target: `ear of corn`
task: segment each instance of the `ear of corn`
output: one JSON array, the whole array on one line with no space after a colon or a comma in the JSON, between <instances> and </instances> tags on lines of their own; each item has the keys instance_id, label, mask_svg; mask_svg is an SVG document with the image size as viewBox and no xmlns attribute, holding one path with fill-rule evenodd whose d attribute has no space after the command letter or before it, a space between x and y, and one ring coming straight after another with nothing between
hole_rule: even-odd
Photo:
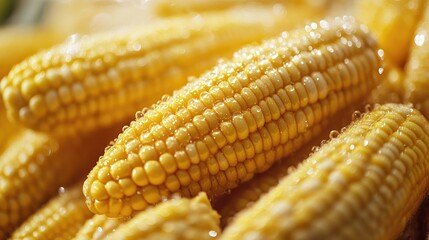
<instances>
[{"instance_id":1,"label":"ear of corn","mask_svg":"<svg viewBox=\"0 0 429 240\"><path fill-rule=\"evenodd\" d=\"M305 19L312 19L323 16L327 9L328 1L323 0L321 1L312 1L296 0L292 1L288 0L287 1L283 0L192 0L184 1L164 0L160 0L153 3L157 13L162 16L167 16L202 12L223 10L228 8L241 7L248 5L263 6L271 5L278 8L281 7L291 8L292 14L303 14L308 17Z\"/></svg>"},{"instance_id":2,"label":"ear of corn","mask_svg":"<svg viewBox=\"0 0 429 240\"><path fill-rule=\"evenodd\" d=\"M398 65L404 65L407 59L410 47L413 40L412 37L415 30L423 14L426 4L426 0L403 0L399 1L395 0L363 0L357 1L358 5L358 11L357 15L362 22L367 25L370 30L374 33L378 40L380 47L385 50L386 56L387 59ZM398 29L400 29L400 34L398 34Z\"/></svg>"},{"instance_id":3,"label":"ear of corn","mask_svg":"<svg viewBox=\"0 0 429 240\"><path fill-rule=\"evenodd\" d=\"M314 129L336 112L360 99L376 84L380 65L375 44L372 38L349 17L345 17L308 25L304 29L285 33L258 46L249 46L235 53L232 60L223 62L199 78L194 80L148 111L126 128L89 174L84 186L84 193L91 211L113 217L127 216L156 203L176 192L188 197L194 196L201 191L206 191L211 199L252 178L254 174L267 170L274 162L296 150L314 135Z\"/></svg>"},{"instance_id":4,"label":"ear of corn","mask_svg":"<svg viewBox=\"0 0 429 240\"><path fill-rule=\"evenodd\" d=\"M157 240L159 239L170 240L202 239L200 240L216 239L220 233L219 220L220 216L212 209L209 201L205 193L201 193L193 199L173 199L162 203L137 215L126 223L122 224L117 230L106 237L106 240L114 240L118 239L129 240L136 239Z\"/></svg>"},{"instance_id":5,"label":"ear of corn","mask_svg":"<svg viewBox=\"0 0 429 240\"><path fill-rule=\"evenodd\" d=\"M40 28L20 27L6 27L2 26L0 29L0 52L3 54L0 54L0 79L8 73L13 66L28 57L45 48L47 48L58 42L63 38L54 32L47 29Z\"/></svg>"},{"instance_id":6,"label":"ear of corn","mask_svg":"<svg viewBox=\"0 0 429 240\"><path fill-rule=\"evenodd\" d=\"M414 41L412 46L409 60L406 66L405 79L404 78L405 92L405 97L407 101L411 102L427 117L429 117L429 95L427 90L429 86L429 76L427 72L429 68L429 43L428 39L429 23L429 8L426 8L425 14L414 35Z\"/></svg>"},{"instance_id":7,"label":"ear of corn","mask_svg":"<svg viewBox=\"0 0 429 240\"><path fill-rule=\"evenodd\" d=\"M42 240L59 239L72 239L80 228L93 214L90 212L85 204L83 195L81 190L82 182L68 189L62 189L58 196L52 199L26 220L11 236L12 239L38 239Z\"/></svg>"},{"instance_id":8,"label":"ear of corn","mask_svg":"<svg viewBox=\"0 0 429 240\"><path fill-rule=\"evenodd\" d=\"M284 12L278 13L266 8L219 12L195 17L185 17L168 19L144 26L116 32L98 34L80 37L72 36L68 42L32 56L12 69L8 76L1 81L1 89L7 110L13 120L33 129L52 132L60 136L85 132L130 119L134 116L135 111L153 103L162 96L185 84L188 75L200 73L207 68L214 65L219 57L228 56L240 46L277 33L294 24Z\"/></svg>"},{"instance_id":9,"label":"ear of corn","mask_svg":"<svg viewBox=\"0 0 429 240\"><path fill-rule=\"evenodd\" d=\"M91 219L87 220L81 228L76 235L74 239L77 240L86 240L90 239L95 240L100 240L105 238L109 234L116 230L120 224L124 224L129 219L110 218L104 215L94 215Z\"/></svg>"},{"instance_id":10,"label":"ear of corn","mask_svg":"<svg viewBox=\"0 0 429 240\"><path fill-rule=\"evenodd\" d=\"M323 146L303 163L298 169L288 176L250 208L239 214L235 220L223 233L222 239L346 239L395 239L402 230L421 202L429 185L429 123L417 110L405 105L388 104L377 108L372 112L367 114L360 120L354 123L343 133Z\"/></svg>"},{"instance_id":11,"label":"ear of corn","mask_svg":"<svg viewBox=\"0 0 429 240\"><path fill-rule=\"evenodd\" d=\"M236 214L249 207L278 184L280 180L293 171L299 163L310 155L317 147L321 143L334 136L339 132L333 129L340 129L350 122L352 116L357 118L360 113L359 111L350 112L353 109L345 109L334 116L333 119L338 119L335 121L327 120L322 122L321 127L315 131L315 137L307 144L287 158L281 160L267 171L254 177L254 178L235 189L229 194L226 195L216 204L214 206L221 216L221 226L224 227L231 223ZM307 142L308 140L303 141Z\"/></svg>"},{"instance_id":12,"label":"ear of corn","mask_svg":"<svg viewBox=\"0 0 429 240\"><path fill-rule=\"evenodd\" d=\"M93 135L86 136L82 140L73 139L65 141L58 141L44 134L38 133L23 129L14 136L8 147L0 156L0 240L7 236L30 215L50 198L55 195L60 187L65 187L84 175L94 166L98 156L102 153L105 145L117 133L117 129L108 129L102 133L98 132Z\"/></svg>"}]
</instances>

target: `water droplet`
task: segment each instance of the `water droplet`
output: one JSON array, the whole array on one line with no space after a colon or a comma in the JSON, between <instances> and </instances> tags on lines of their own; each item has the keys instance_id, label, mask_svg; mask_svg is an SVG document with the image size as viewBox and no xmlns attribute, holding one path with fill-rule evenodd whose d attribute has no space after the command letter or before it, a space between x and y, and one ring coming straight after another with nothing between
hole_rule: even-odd
<instances>
[{"instance_id":1,"label":"water droplet","mask_svg":"<svg viewBox=\"0 0 429 240\"><path fill-rule=\"evenodd\" d=\"M59 195L64 194L66 190L65 189L64 187L59 187L58 192Z\"/></svg>"},{"instance_id":2,"label":"water droplet","mask_svg":"<svg viewBox=\"0 0 429 240\"><path fill-rule=\"evenodd\" d=\"M347 127L342 127L340 132L342 133L346 131L347 129Z\"/></svg>"},{"instance_id":3,"label":"water droplet","mask_svg":"<svg viewBox=\"0 0 429 240\"><path fill-rule=\"evenodd\" d=\"M352 115L352 121L354 121L358 120L362 118L362 113L359 111L354 111Z\"/></svg>"},{"instance_id":4,"label":"water droplet","mask_svg":"<svg viewBox=\"0 0 429 240\"><path fill-rule=\"evenodd\" d=\"M169 200L169 198L165 196L162 196L161 198L161 202L165 202Z\"/></svg>"},{"instance_id":5,"label":"water droplet","mask_svg":"<svg viewBox=\"0 0 429 240\"><path fill-rule=\"evenodd\" d=\"M126 125L122 127L122 130L123 132L127 130L129 126L127 125Z\"/></svg>"},{"instance_id":6,"label":"water droplet","mask_svg":"<svg viewBox=\"0 0 429 240\"><path fill-rule=\"evenodd\" d=\"M366 113L371 112L373 109L373 105L371 104L366 104L364 108Z\"/></svg>"},{"instance_id":7,"label":"water droplet","mask_svg":"<svg viewBox=\"0 0 429 240\"><path fill-rule=\"evenodd\" d=\"M350 150L354 150L355 149L355 145L353 144L351 144L349 148Z\"/></svg>"},{"instance_id":8,"label":"water droplet","mask_svg":"<svg viewBox=\"0 0 429 240\"><path fill-rule=\"evenodd\" d=\"M379 57L383 59L384 55L384 50L380 49L377 51L377 53L379 56Z\"/></svg>"},{"instance_id":9,"label":"water droplet","mask_svg":"<svg viewBox=\"0 0 429 240\"><path fill-rule=\"evenodd\" d=\"M318 146L314 146L311 148L311 152L313 153L319 151L320 147Z\"/></svg>"},{"instance_id":10,"label":"water droplet","mask_svg":"<svg viewBox=\"0 0 429 240\"><path fill-rule=\"evenodd\" d=\"M175 193L171 195L171 199L178 199L182 198L181 194L177 192L178 193Z\"/></svg>"},{"instance_id":11,"label":"water droplet","mask_svg":"<svg viewBox=\"0 0 429 240\"><path fill-rule=\"evenodd\" d=\"M111 144L107 146L106 146L104 150L106 152L111 148L112 144ZM112 141L111 140L111 142L112 142Z\"/></svg>"},{"instance_id":12,"label":"water droplet","mask_svg":"<svg viewBox=\"0 0 429 240\"><path fill-rule=\"evenodd\" d=\"M329 135L329 137L331 140L337 138L340 133L336 130L332 130Z\"/></svg>"},{"instance_id":13,"label":"water droplet","mask_svg":"<svg viewBox=\"0 0 429 240\"><path fill-rule=\"evenodd\" d=\"M420 33L416 35L414 39L414 43L418 46L422 46L424 44L425 40L425 38L426 34L424 33Z\"/></svg>"},{"instance_id":14,"label":"water droplet","mask_svg":"<svg viewBox=\"0 0 429 240\"><path fill-rule=\"evenodd\" d=\"M218 233L216 231L212 230L210 231L208 232L210 233L208 233L210 237L214 237L213 238L217 237Z\"/></svg>"},{"instance_id":15,"label":"water droplet","mask_svg":"<svg viewBox=\"0 0 429 240\"><path fill-rule=\"evenodd\" d=\"M327 142L327 140L322 140L321 142L321 146L325 145Z\"/></svg>"},{"instance_id":16,"label":"water droplet","mask_svg":"<svg viewBox=\"0 0 429 240\"><path fill-rule=\"evenodd\" d=\"M145 114L141 112L143 111L137 111L135 114L135 119L137 120L143 117L144 115Z\"/></svg>"},{"instance_id":17,"label":"water droplet","mask_svg":"<svg viewBox=\"0 0 429 240\"><path fill-rule=\"evenodd\" d=\"M368 146L369 145L369 141L368 140L364 140L363 146Z\"/></svg>"},{"instance_id":18,"label":"water droplet","mask_svg":"<svg viewBox=\"0 0 429 240\"><path fill-rule=\"evenodd\" d=\"M165 102L169 100L167 99L170 99L170 95L166 94L161 97L161 101Z\"/></svg>"}]
</instances>

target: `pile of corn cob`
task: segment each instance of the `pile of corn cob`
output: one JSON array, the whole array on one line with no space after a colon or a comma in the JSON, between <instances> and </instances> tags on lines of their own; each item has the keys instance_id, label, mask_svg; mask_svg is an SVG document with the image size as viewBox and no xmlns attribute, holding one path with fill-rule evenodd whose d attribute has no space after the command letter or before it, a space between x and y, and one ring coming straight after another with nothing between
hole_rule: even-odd
<instances>
[{"instance_id":1,"label":"pile of corn cob","mask_svg":"<svg viewBox=\"0 0 429 240\"><path fill-rule=\"evenodd\" d=\"M165 0L150 4L156 19L144 25L117 30L71 37L63 43L51 46L19 62L9 62L0 66L11 66L0 82L0 239L335 239L422 239L429 230L428 212L425 199L429 186L429 95L424 89L429 83L425 59L429 51L429 42L425 41L429 28L429 8L424 0L361 0L352 5L348 1L214 0L171 1Z\"/></svg>"}]
</instances>

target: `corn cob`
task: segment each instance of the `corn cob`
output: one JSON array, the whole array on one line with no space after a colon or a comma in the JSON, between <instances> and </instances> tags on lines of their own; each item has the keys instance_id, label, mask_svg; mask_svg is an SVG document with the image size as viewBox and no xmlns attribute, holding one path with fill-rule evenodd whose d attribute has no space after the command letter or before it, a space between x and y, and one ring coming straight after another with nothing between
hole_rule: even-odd
<instances>
[{"instance_id":1,"label":"corn cob","mask_svg":"<svg viewBox=\"0 0 429 240\"><path fill-rule=\"evenodd\" d=\"M120 224L127 222L128 218L124 219L106 217L105 215L95 215L90 219L85 222L85 223L76 235L74 239L77 240L89 240L87 239L98 240L103 239L109 234L116 230Z\"/></svg>"},{"instance_id":2,"label":"corn cob","mask_svg":"<svg viewBox=\"0 0 429 240\"><path fill-rule=\"evenodd\" d=\"M2 27L0 30L0 52L3 54L0 54L0 79L7 74L12 67L16 64L40 50L51 46L60 41L61 41L61 36L50 30L42 28L16 27Z\"/></svg>"},{"instance_id":3,"label":"corn cob","mask_svg":"<svg viewBox=\"0 0 429 240\"><path fill-rule=\"evenodd\" d=\"M357 7L357 17L373 32L378 39L380 47L385 50L386 58L396 64L402 66L405 64L412 41L413 34L423 14L427 0L363 0L361 1L356 1L359 3ZM400 29L400 34L398 34L398 29Z\"/></svg>"},{"instance_id":4,"label":"corn cob","mask_svg":"<svg viewBox=\"0 0 429 240\"><path fill-rule=\"evenodd\" d=\"M283 0L191 0L185 1L163 0L159 0L154 3L154 7L157 13L162 16L167 16L201 12L224 10L229 8L240 7L251 5L264 5L266 6L271 5L275 7L284 7L288 8L291 7L295 13L304 14L310 19L316 17L322 17L326 10L329 2L324 0L320 1L302 0L287 1Z\"/></svg>"},{"instance_id":5,"label":"corn cob","mask_svg":"<svg viewBox=\"0 0 429 240\"><path fill-rule=\"evenodd\" d=\"M227 56L241 45L275 34L289 25L287 14L277 14L269 9L264 8L248 11L228 11L209 14L199 17L172 18L151 25L134 28L121 32L98 34L76 39L35 55L15 67L1 83L1 88L5 104L10 116L16 121L37 130L53 132L58 135L64 135L85 132L125 120L133 117L136 110L153 103L163 95L170 92L186 83L186 76L199 73L215 63L220 56Z\"/></svg>"},{"instance_id":6,"label":"corn cob","mask_svg":"<svg viewBox=\"0 0 429 240\"><path fill-rule=\"evenodd\" d=\"M390 239L394 239L402 232L408 219L412 216L422 200L428 187L429 179L429 122L416 110L406 105L388 104L378 107L347 128L343 133L323 146L303 163L298 169L288 176L250 208L239 214L234 221L224 232L221 239Z\"/></svg>"},{"instance_id":7,"label":"corn cob","mask_svg":"<svg viewBox=\"0 0 429 240\"><path fill-rule=\"evenodd\" d=\"M171 97L154 106L122 132L114 144L99 161L84 183L84 193L91 211L113 217L127 216L156 203L176 192L186 197L194 196L201 191L206 191L211 199L253 177L257 173L265 171L277 160L289 154L305 143L306 135L314 136L314 128L341 109L360 99L376 84L380 65L374 40L357 25L350 16L311 24L303 29L285 33L258 46L249 46L237 52L232 60L223 62L179 90Z\"/></svg>"},{"instance_id":8,"label":"corn cob","mask_svg":"<svg viewBox=\"0 0 429 240\"><path fill-rule=\"evenodd\" d=\"M205 193L201 193L193 199L173 199L141 213L137 215L132 219L119 227L116 231L106 237L106 240L129 239L152 239L154 240L163 239L167 240L172 239L178 240L183 239L216 239L220 233L219 220L220 216L212 209L209 201Z\"/></svg>"},{"instance_id":9,"label":"corn cob","mask_svg":"<svg viewBox=\"0 0 429 240\"><path fill-rule=\"evenodd\" d=\"M420 110L426 117L429 117L429 95L427 92L429 85L429 78L427 74L427 70L429 67L428 59L429 49L429 43L426 38L429 30L429 7L425 11L423 18L416 31L414 38L414 42L412 46L409 60L406 66L404 83L405 87L405 99L414 104L416 108Z\"/></svg>"},{"instance_id":10,"label":"corn cob","mask_svg":"<svg viewBox=\"0 0 429 240\"><path fill-rule=\"evenodd\" d=\"M56 194L59 188L66 186L84 175L94 166L98 156L103 152L104 147L113 136L118 133L117 129L109 129L104 132L91 135L81 139L73 139L60 142L44 134L36 133L25 129L18 132L4 153L0 155L0 239L5 238L20 224L37 209L51 197Z\"/></svg>"},{"instance_id":11,"label":"corn cob","mask_svg":"<svg viewBox=\"0 0 429 240\"><path fill-rule=\"evenodd\" d=\"M304 142L309 142L298 151L287 158L274 165L267 171L255 177L232 191L231 194L225 195L218 203L214 204L214 208L218 211L221 216L221 227L227 226L233 219L237 213L249 207L272 188L276 186L282 178L294 170L299 163L306 158L314 151L321 142L324 142L331 137L335 137L339 132L333 129L340 129L351 121L351 117L358 118L361 116L361 112L351 109L347 109L340 112L333 117L336 121L323 121L319 130L315 132L316 137L310 141L305 139Z\"/></svg>"},{"instance_id":12,"label":"corn cob","mask_svg":"<svg viewBox=\"0 0 429 240\"><path fill-rule=\"evenodd\" d=\"M39 239L43 240L56 239L72 239L83 224L88 219L93 215L88 209L85 203L83 195L81 190L82 186L82 181L69 189L64 189L54 198L47 203L35 213L26 220L12 235L11 239Z\"/></svg>"}]
</instances>

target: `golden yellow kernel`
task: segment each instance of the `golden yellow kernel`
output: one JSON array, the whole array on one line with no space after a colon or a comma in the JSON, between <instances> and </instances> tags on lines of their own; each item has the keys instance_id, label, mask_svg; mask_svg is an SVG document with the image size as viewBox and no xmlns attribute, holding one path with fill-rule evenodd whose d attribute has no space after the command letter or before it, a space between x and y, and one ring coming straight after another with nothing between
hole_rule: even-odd
<instances>
[{"instance_id":1,"label":"golden yellow kernel","mask_svg":"<svg viewBox=\"0 0 429 240\"><path fill-rule=\"evenodd\" d=\"M153 146L144 146L140 148L139 155L143 163L147 162L148 161L157 159L157 154Z\"/></svg>"},{"instance_id":2,"label":"golden yellow kernel","mask_svg":"<svg viewBox=\"0 0 429 240\"><path fill-rule=\"evenodd\" d=\"M136 194L132 196L130 202L131 200L131 206L133 209L138 211L141 210L145 209L148 205L148 204L143 198L141 194Z\"/></svg>"},{"instance_id":3,"label":"golden yellow kernel","mask_svg":"<svg viewBox=\"0 0 429 240\"><path fill-rule=\"evenodd\" d=\"M39 117L45 115L48 110L44 101L43 97L41 95L37 95L33 97L32 97L29 102L29 108L32 112L34 115Z\"/></svg>"},{"instance_id":4,"label":"golden yellow kernel","mask_svg":"<svg viewBox=\"0 0 429 240\"><path fill-rule=\"evenodd\" d=\"M98 181L94 181L91 185L91 194L95 199L100 200L104 200L108 198L109 196L103 184Z\"/></svg>"},{"instance_id":5,"label":"golden yellow kernel","mask_svg":"<svg viewBox=\"0 0 429 240\"><path fill-rule=\"evenodd\" d=\"M145 171L147 175L148 179L150 183L155 185L159 185L163 183L166 177L166 173L162 167L161 166L159 162L155 161L149 161L145 163L144 168Z\"/></svg>"},{"instance_id":6,"label":"golden yellow kernel","mask_svg":"<svg viewBox=\"0 0 429 240\"><path fill-rule=\"evenodd\" d=\"M153 186L147 186L142 189L142 194L145 200L150 204L154 204L158 203L161 199L161 197L157 187Z\"/></svg>"},{"instance_id":7,"label":"golden yellow kernel","mask_svg":"<svg viewBox=\"0 0 429 240\"><path fill-rule=\"evenodd\" d=\"M175 151L174 158L175 158L179 169L188 169L191 164L191 162L188 156L185 151L177 151L176 153Z\"/></svg>"},{"instance_id":8,"label":"golden yellow kernel","mask_svg":"<svg viewBox=\"0 0 429 240\"><path fill-rule=\"evenodd\" d=\"M178 142L183 144L189 142L191 140L191 136L190 135L186 128L182 127L178 129L177 129L174 135Z\"/></svg>"},{"instance_id":9,"label":"golden yellow kernel","mask_svg":"<svg viewBox=\"0 0 429 240\"><path fill-rule=\"evenodd\" d=\"M132 169L128 162L124 160L120 160L112 165L111 166L110 172L112 177L115 179L123 178L125 177L129 177L131 173Z\"/></svg>"},{"instance_id":10,"label":"golden yellow kernel","mask_svg":"<svg viewBox=\"0 0 429 240\"><path fill-rule=\"evenodd\" d=\"M219 121L217 115L215 111L211 109L207 109L209 110L204 111L203 115L208 124L211 130L217 127Z\"/></svg>"},{"instance_id":11,"label":"golden yellow kernel","mask_svg":"<svg viewBox=\"0 0 429 240\"><path fill-rule=\"evenodd\" d=\"M105 166L100 168L97 174L97 179L103 183L107 183L108 181L112 179L110 173L110 171L108 167Z\"/></svg>"},{"instance_id":12,"label":"golden yellow kernel","mask_svg":"<svg viewBox=\"0 0 429 240\"><path fill-rule=\"evenodd\" d=\"M141 187L145 186L149 184L149 181L145 171L143 168L144 167L137 167L133 169L131 174L131 178L137 185Z\"/></svg>"},{"instance_id":13,"label":"golden yellow kernel","mask_svg":"<svg viewBox=\"0 0 429 240\"><path fill-rule=\"evenodd\" d=\"M216 159L217 158L212 157L209 157L208 161L207 159L207 166L209 171L211 175L214 175L218 173L219 171L219 165Z\"/></svg>"},{"instance_id":14,"label":"golden yellow kernel","mask_svg":"<svg viewBox=\"0 0 429 240\"><path fill-rule=\"evenodd\" d=\"M165 185L171 192L177 192L180 188L180 183L176 175L171 175L166 178Z\"/></svg>"},{"instance_id":15,"label":"golden yellow kernel","mask_svg":"<svg viewBox=\"0 0 429 240\"><path fill-rule=\"evenodd\" d=\"M105 188L107 192L111 197L119 199L123 197L123 191L120 185L117 183L113 181L110 181L106 183Z\"/></svg>"},{"instance_id":16,"label":"golden yellow kernel","mask_svg":"<svg viewBox=\"0 0 429 240\"><path fill-rule=\"evenodd\" d=\"M174 173L177 169L177 165L176 161L173 156L169 153L164 153L166 154L161 155L159 159L159 161L164 170L168 173Z\"/></svg>"},{"instance_id":17,"label":"golden yellow kernel","mask_svg":"<svg viewBox=\"0 0 429 240\"><path fill-rule=\"evenodd\" d=\"M213 131L211 135L212 135L213 139L215 142L218 148L220 148L226 145L227 141L227 140L223 133L219 130L214 130L216 131Z\"/></svg>"},{"instance_id":18,"label":"golden yellow kernel","mask_svg":"<svg viewBox=\"0 0 429 240\"><path fill-rule=\"evenodd\" d=\"M58 95L55 90L51 90L45 94L45 101L49 110L49 111L53 112L57 110L60 106L60 103Z\"/></svg>"},{"instance_id":19,"label":"golden yellow kernel","mask_svg":"<svg viewBox=\"0 0 429 240\"><path fill-rule=\"evenodd\" d=\"M115 214L119 214L122 208L123 204L122 199L120 199L110 198L109 201L109 212Z\"/></svg>"},{"instance_id":20,"label":"golden yellow kernel","mask_svg":"<svg viewBox=\"0 0 429 240\"><path fill-rule=\"evenodd\" d=\"M237 138L237 134L236 130L234 126L231 122L224 122L220 124L220 129L223 134L226 138L228 142L229 143L233 143Z\"/></svg>"},{"instance_id":21,"label":"golden yellow kernel","mask_svg":"<svg viewBox=\"0 0 429 240\"><path fill-rule=\"evenodd\" d=\"M186 186L190 184L191 180L191 179L187 171L182 170L178 170L180 171L177 171L176 175L181 185L182 186Z\"/></svg>"},{"instance_id":22,"label":"golden yellow kernel","mask_svg":"<svg viewBox=\"0 0 429 240\"><path fill-rule=\"evenodd\" d=\"M199 181L201 177L201 175L200 168L196 165L192 165L189 169L188 171L190 176L193 182L194 181Z\"/></svg>"},{"instance_id":23,"label":"golden yellow kernel","mask_svg":"<svg viewBox=\"0 0 429 240\"><path fill-rule=\"evenodd\" d=\"M27 79L23 81L21 85L21 92L24 98L28 100L32 98L38 91L36 86L32 80L28 79Z\"/></svg>"},{"instance_id":24,"label":"golden yellow kernel","mask_svg":"<svg viewBox=\"0 0 429 240\"><path fill-rule=\"evenodd\" d=\"M210 153L205 143L201 141L197 141L195 145L200 159L202 160L200 161L205 161L209 156Z\"/></svg>"},{"instance_id":25,"label":"golden yellow kernel","mask_svg":"<svg viewBox=\"0 0 429 240\"><path fill-rule=\"evenodd\" d=\"M131 196L136 193L137 189L136 185L135 184L132 180L128 178L123 178L125 179L121 179L118 181L120 186L122 187L123 191L126 196Z\"/></svg>"},{"instance_id":26,"label":"golden yellow kernel","mask_svg":"<svg viewBox=\"0 0 429 240\"><path fill-rule=\"evenodd\" d=\"M95 200L94 203L94 207L97 212L101 214L107 213L109 210L109 205L108 201L110 200Z\"/></svg>"}]
</instances>

